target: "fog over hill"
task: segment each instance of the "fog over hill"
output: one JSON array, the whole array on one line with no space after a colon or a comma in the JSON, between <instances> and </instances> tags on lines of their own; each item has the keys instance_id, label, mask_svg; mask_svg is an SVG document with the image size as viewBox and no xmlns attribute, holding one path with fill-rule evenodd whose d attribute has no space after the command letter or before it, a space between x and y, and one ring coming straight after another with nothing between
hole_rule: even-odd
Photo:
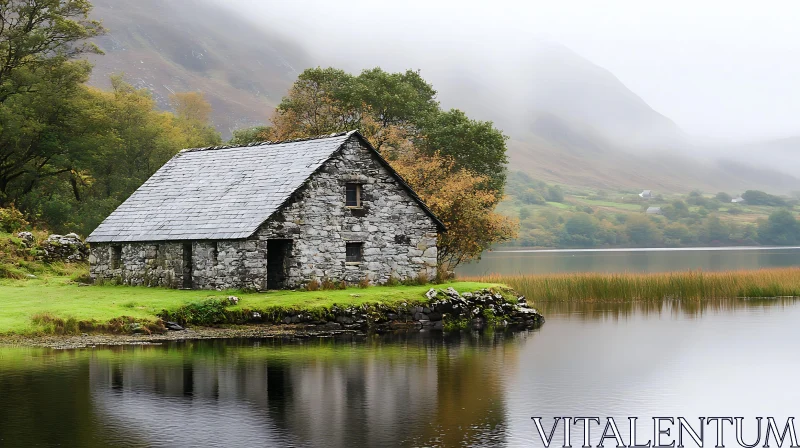
<instances>
[{"instance_id":1,"label":"fog over hill","mask_svg":"<svg viewBox=\"0 0 800 448\"><path fill-rule=\"evenodd\" d=\"M338 6L318 1L283 2L243 0L138 0L134 2L95 0L97 15L111 32L98 42L107 54L97 58L93 82L102 84L109 73L124 71L135 84L151 88L163 106L170 91L199 90L207 94L215 109L214 122L225 136L234 128L263 122L300 71L311 66L337 66L353 72L377 66L393 71L416 69L437 89L442 106L464 109L471 117L493 121L509 135L510 166L549 181L600 188L618 187L681 191L699 188L709 192L725 190L735 193L752 187L781 193L799 189L800 138L762 139L755 130L751 138L723 136L710 125L708 134L699 133L704 121L689 113L672 118L654 108L615 73L551 38L531 34L534 25L558 31L562 28L531 15L531 26L512 11L465 3L412 1L398 12L379 5L353 0ZM723 115L725 105L703 102L701 93L681 89L694 84L683 79L692 67L677 67L673 78L663 74L658 90L643 89L672 111L686 110L681 100ZM644 78L630 76L649 61L608 48L596 54L615 54L608 60L622 67L634 84L645 85ZM597 28L597 35L578 40L568 33L564 38L592 50L592 41L625 29ZM764 133L791 128L791 124L763 121ZM562 11L537 3L542 17L557 17ZM757 114L749 114L748 128L755 129ZM692 133L683 130L674 120L691 124ZM593 29L588 17L582 17L588 30ZM742 90L742 101L755 101ZM764 85L753 83L752 88L761 91ZM650 31L638 30L644 39ZM630 40L639 35L628 30ZM426 14L410 14L408 8ZM575 26L565 21L563 29ZM670 96L684 99L668 102ZM800 120L795 129L800 136ZM708 73L697 73L700 80Z\"/></svg>"},{"instance_id":2,"label":"fog over hill","mask_svg":"<svg viewBox=\"0 0 800 448\"><path fill-rule=\"evenodd\" d=\"M169 93L195 90L204 92L214 108L213 124L226 136L232 129L263 123L291 85L298 73L312 64L302 46L263 27L251 24L232 11L203 0L140 0L130 1L108 0L92 0L94 7L93 15L102 20L109 33L96 41L105 54L91 59L95 66L91 83L108 87L110 74L124 73L126 80L136 86L150 88L161 107L167 108Z\"/></svg>"}]
</instances>

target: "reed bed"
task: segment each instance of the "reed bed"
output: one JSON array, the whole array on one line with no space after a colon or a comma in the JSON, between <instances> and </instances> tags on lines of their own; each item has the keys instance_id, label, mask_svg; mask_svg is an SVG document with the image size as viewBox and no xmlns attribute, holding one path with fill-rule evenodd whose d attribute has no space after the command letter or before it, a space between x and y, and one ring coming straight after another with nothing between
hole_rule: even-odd
<instances>
[{"instance_id":1,"label":"reed bed","mask_svg":"<svg viewBox=\"0 0 800 448\"><path fill-rule=\"evenodd\" d=\"M507 284L523 294L537 301L623 302L671 299L692 300L739 298L800 297L800 268L770 268L770 269L715 272L691 271L660 273L578 273L535 275L502 275L496 274L459 280L475 281Z\"/></svg>"}]
</instances>

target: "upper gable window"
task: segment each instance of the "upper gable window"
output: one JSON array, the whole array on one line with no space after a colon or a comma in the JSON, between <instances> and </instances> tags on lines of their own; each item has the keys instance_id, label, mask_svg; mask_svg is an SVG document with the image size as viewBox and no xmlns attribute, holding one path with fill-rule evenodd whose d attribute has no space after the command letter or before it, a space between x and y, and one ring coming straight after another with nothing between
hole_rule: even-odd
<instances>
[{"instance_id":1,"label":"upper gable window","mask_svg":"<svg viewBox=\"0 0 800 448\"><path fill-rule=\"evenodd\" d=\"M361 198L362 196L362 185L357 183L346 183L346 192L345 205L348 207L362 207L362 202Z\"/></svg>"}]
</instances>

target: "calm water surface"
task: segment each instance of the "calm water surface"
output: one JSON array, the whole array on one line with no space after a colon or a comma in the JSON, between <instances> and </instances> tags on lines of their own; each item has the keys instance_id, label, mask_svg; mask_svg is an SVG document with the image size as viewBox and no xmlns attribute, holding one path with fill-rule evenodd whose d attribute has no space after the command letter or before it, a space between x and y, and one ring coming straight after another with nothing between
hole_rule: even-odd
<instances>
[{"instance_id":1,"label":"calm water surface","mask_svg":"<svg viewBox=\"0 0 800 448\"><path fill-rule=\"evenodd\" d=\"M539 305L548 321L537 331L507 336L498 333L470 334L444 338L438 333L347 340L343 339L210 341L64 351L0 348L0 446L281 446L340 447L447 446L541 446L530 416L642 416L796 416L800 394L795 384L800 363L796 356L800 333L800 303L788 299L759 302L735 300L687 306L672 301L657 305Z\"/></svg>"},{"instance_id":2,"label":"calm water surface","mask_svg":"<svg viewBox=\"0 0 800 448\"><path fill-rule=\"evenodd\" d=\"M587 250L536 250L496 251L484 253L480 262L463 265L458 269L458 274L464 276L484 275L493 273L504 274L540 274L574 272L657 272L698 270L713 271L795 266L800 265L800 248L742 248L691 248L669 249L609 249Z\"/></svg>"}]
</instances>

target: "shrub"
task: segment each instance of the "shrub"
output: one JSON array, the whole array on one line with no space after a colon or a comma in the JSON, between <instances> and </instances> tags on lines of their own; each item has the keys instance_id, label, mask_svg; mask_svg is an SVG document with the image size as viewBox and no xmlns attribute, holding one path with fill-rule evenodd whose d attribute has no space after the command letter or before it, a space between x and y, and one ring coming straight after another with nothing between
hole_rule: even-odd
<instances>
[{"instance_id":1,"label":"shrub","mask_svg":"<svg viewBox=\"0 0 800 448\"><path fill-rule=\"evenodd\" d=\"M227 321L225 310L229 303L227 299L215 298L197 302L193 302L183 305L173 312L169 312L165 311L163 317L167 320L173 320L183 324L189 324L206 325L222 323Z\"/></svg>"},{"instance_id":2,"label":"shrub","mask_svg":"<svg viewBox=\"0 0 800 448\"><path fill-rule=\"evenodd\" d=\"M754 205L777 206L786 206L786 201L780 197L757 190L749 190L742 194L742 197L748 205Z\"/></svg>"},{"instance_id":3,"label":"shrub","mask_svg":"<svg viewBox=\"0 0 800 448\"><path fill-rule=\"evenodd\" d=\"M24 218L23 214L12 205L10 208L0 208L0 230L10 233L15 233L29 225L29 224Z\"/></svg>"},{"instance_id":4,"label":"shrub","mask_svg":"<svg viewBox=\"0 0 800 448\"><path fill-rule=\"evenodd\" d=\"M326 276L321 283L321 289L326 290L332 290L339 289L338 284Z\"/></svg>"},{"instance_id":5,"label":"shrub","mask_svg":"<svg viewBox=\"0 0 800 448\"><path fill-rule=\"evenodd\" d=\"M385 286L398 286L400 283L398 279L392 274L385 283Z\"/></svg>"},{"instance_id":6,"label":"shrub","mask_svg":"<svg viewBox=\"0 0 800 448\"><path fill-rule=\"evenodd\" d=\"M307 291L317 291L320 289L320 285L317 279L313 278L306 284L304 289Z\"/></svg>"}]
</instances>

